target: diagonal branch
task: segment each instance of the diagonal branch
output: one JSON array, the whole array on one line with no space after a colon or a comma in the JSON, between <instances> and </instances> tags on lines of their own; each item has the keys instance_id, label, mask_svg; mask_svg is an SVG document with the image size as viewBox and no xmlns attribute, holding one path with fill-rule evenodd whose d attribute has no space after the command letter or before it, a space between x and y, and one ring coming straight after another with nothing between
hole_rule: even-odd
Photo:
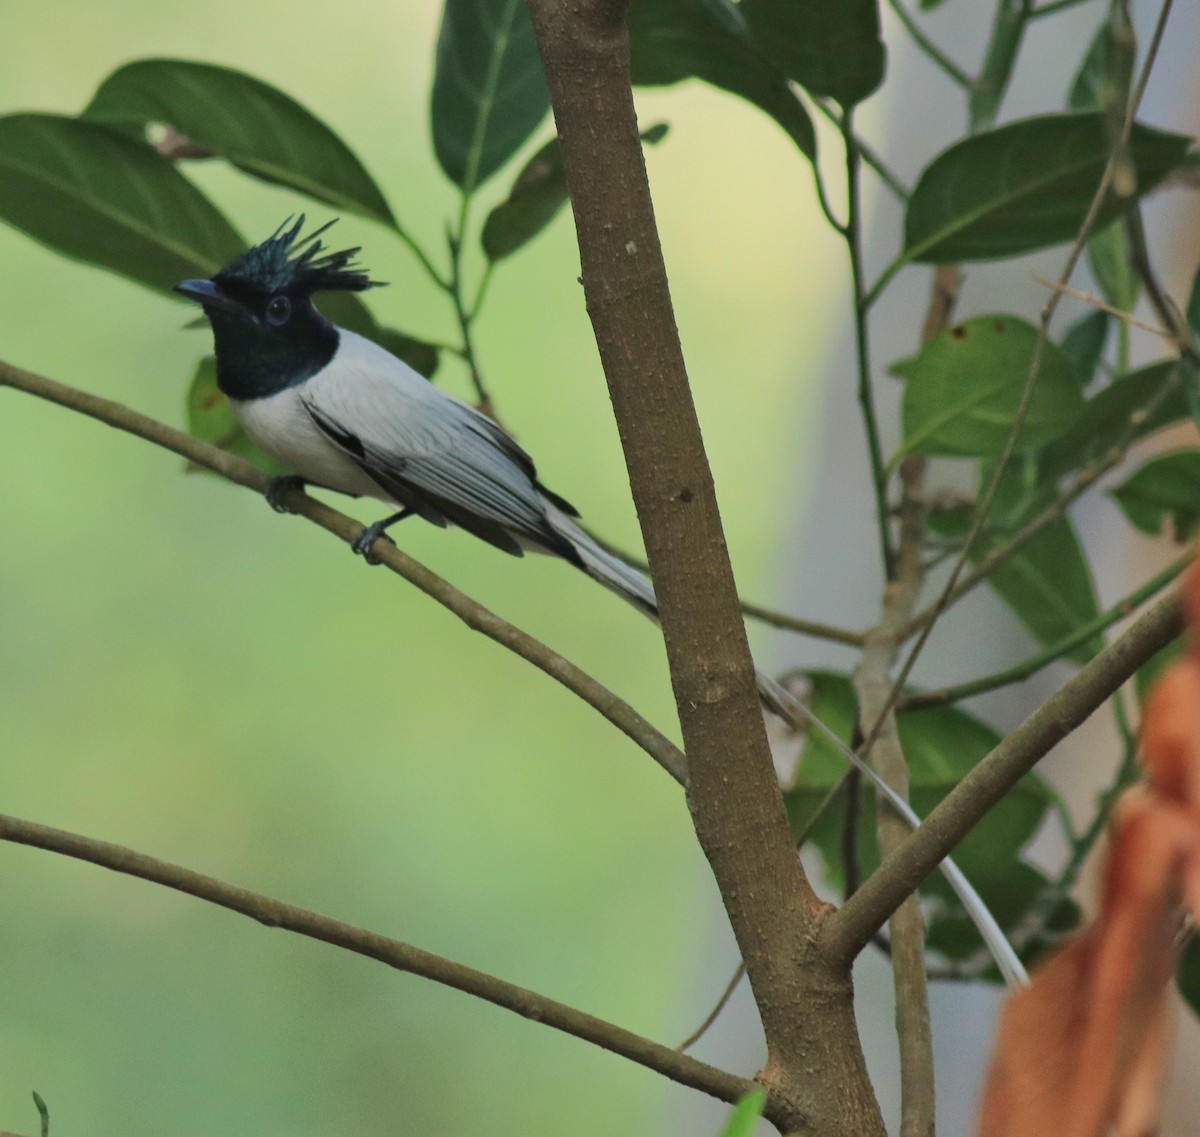
<instances>
[{"instance_id":1,"label":"diagonal branch","mask_svg":"<svg viewBox=\"0 0 1200 1137\"><path fill-rule=\"evenodd\" d=\"M118 845L0 814L0 840L50 851L170 888L251 918L268 927L281 928L378 961L396 970L414 974L467 993L615 1053L680 1083L732 1104L756 1085L752 1081L711 1066L582 1011L506 981L402 942L216 879Z\"/></svg>"},{"instance_id":2,"label":"diagonal branch","mask_svg":"<svg viewBox=\"0 0 1200 1137\"><path fill-rule=\"evenodd\" d=\"M458 616L465 623L528 661L584 700L645 751L681 785L687 784L686 757L673 743L627 703L574 664L522 630L510 624L389 543L377 542L372 553L381 563ZM84 414L171 451L242 486L265 494L270 476L244 460L124 406L0 361L0 387L8 386ZM287 508L350 543L361 533L362 524L298 490L289 490L281 496Z\"/></svg>"},{"instance_id":3,"label":"diagonal branch","mask_svg":"<svg viewBox=\"0 0 1200 1137\"><path fill-rule=\"evenodd\" d=\"M822 929L822 947L838 958L853 959L905 898L910 895L996 803L1060 741L1076 728L1145 662L1184 631L1184 617L1178 597L1173 594L1160 601L1111 644L1100 652L1055 694L991 751L946 797Z\"/></svg>"}]
</instances>

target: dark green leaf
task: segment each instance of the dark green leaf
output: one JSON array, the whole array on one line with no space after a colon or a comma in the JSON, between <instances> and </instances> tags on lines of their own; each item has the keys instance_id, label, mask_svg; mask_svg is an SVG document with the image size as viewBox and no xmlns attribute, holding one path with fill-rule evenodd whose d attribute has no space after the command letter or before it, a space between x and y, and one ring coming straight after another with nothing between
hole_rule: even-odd
<instances>
[{"instance_id":1,"label":"dark green leaf","mask_svg":"<svg viewBox=\"0 0 1200 1137\"><path fill-rule=\"evenodd\" d=\"M1194 336L1200 339L1200 267L1194 277L1186 308L1186 317L1190 328Z\"/></svg>"},{"instance_id":2,"label":"dark green leaf","mask_svg":"<svg viewBox=\"0 0 1200 1137\"><path fill-rule=\"evenodd\" d=\"M904 438L900 452L987 457L997 455L1005 446L1028 376L1039 334L1032 325L1007 315L977 317L947 330L925 346L917 357L895 364L892 370L906 380L902 409ZM1044 444L1065 432L1083 410L1083 399L1070 362L1054 344L1043 344L1038 374L1019 441L1024 448Z\"/></svg>"},{"instance_id":3,"label":"dark green leaf","mask_svg":"<svg viewBox=\"0 0 1200 1137\"><path fill-rule=\"evenodd\" d=\"M1181 995L1194 1014L1200 1015L1200 945L1194 932L1189 938L1181 954L1176 971L1176 981Z\"/></svg>"},{"instance_id":4,"label":"dark green leaf","mask_svg":"<svg viewBox=\"0 0 1200 1137\"><path fill-rule=\"evenodd\" d=\"M933 160L921 176L908 204L903 260L938 263L1008 257L1072 239L1079 230L1108 160L1109 143L1102 113L1041 116L1017 121L956 143ZM1182 160L1190 139L1136 124L1130 139L1130 154L1138 171L1137 194L1145 194ZM1099 212L1099 225L1113 219L1128 201L1108 200Z\"/></svg>"},{"instance_id":5,"label":"dark green leaf","mask_svg":"<svg viewBox=\"0 0 1200 1137\"><path fill-rule=\"evenodd\" d=\"M1087 244L1087 251L1089 266L1100 290L1111 305L1123 312L1132 312L1136 305L1140 289L1140 283L1132 265L1130 247L1124 223L1118 219L1093 233Z\"/></svg>"},{"instance_id":6,"label":"dark green leaf","mask_svg":"<svg viewBox=\"0 0 1200 1137\"><path fill-rule=\"evenodd\" d=\"M123 65L102 83L83 115L87 118L119 125L167 124L206 150L228 160L255 177L289 187L341 209L352 211L391 224L394 218L382 194L354 154L332 130L292 98L276 88L242 72L213 65L174 59L146 59Z\"/></svg>"},{"instance_id":7,"label":"dark green leaf","mask_svg":"<svg viewBox=\"0 0 1200 1137\"><path fill-rule=\"evenodd\" d=\"M738 7L729 0L633 0L628 15L632 75L635 86L666 86L694 77L746 99L774 118L806 156L815 160L816 140L811 120L797 96L789 88L786 76L766 58L752 36Z\"/></svg>"},{"instance_id":8,"label":"dark green leaf","mask_svg":"<svg viewBox=\"0 0 1200 1137\"><path fill-rule=\"evenodd\" d=\"M0 218L64 255L94 264L154 288L166 290L182 278L211 275L245 248L241 238L220 212L168 161L147 145L98 123L45 114L19 114L0 118Z\"/></svg>"},{"instance_id":9,"label":"dark green leaf","mask_svg":"<svg viewBox=\"0 0 1200 1137\"><path fill-rule=\"evenodd\" d=\"M439 362L438 349L432 345L391 328L379 324L358 295L347 292L328 292L317 295L316 304L323 314L338 325L372 340L399 357L427 378L433 377Z\"/></svg>"},{"instance_id":10,"label":"dark green leaf","mask_svg":"<svg viewBox=\"0 0 1200 1137\"><path fill-rule=\"evenodd\" d=\"M435 152L445 174L469 195L509 160L544 118L551 104L524 0L445 0L431 101L431 117Z\"/></svg>"},{"instance_id":11,"label":"dark green leaf","mask_svg":"<svg viewBox=\"0 0 1200 1137\"><path fill-rule=\"evenodd\" d=\"M1070 430L1046 448L1039 459L1044 482L1053 484L1063 477L1099 460L1114 447L1128 445L1188 416L1187 406L1179 385L1176 361L1165 361L1148 366L1114 381L1087 401L1081 414ZM1156 403L1153 413L1145 410Z\"/></svg>"},{"instance_id":12,"label":"dark green leaf","mask_svg":"<svg viewBox=\"0 0 1200 1137\"><path fill-rule=\"evenodd\" d=\"M532 239L551 222L568 200L565 176L559 144L556 137L539 149L517 176L508 198L493 209L484 224L481 239L485 254L491 261L497 261L510 255ZM668 125L660 122L641 133L644 143L656 144L667 135Z\"/></svg>"},{"instance_id":13,"label":"dark green leaf","mask_svg":"<svg viewBox=\"0 0 1200 1137\"><path fill-rule=\"evenodd\" d=\"M1098 615L1099 610L1088 563L1070 521L1063 519L1047 526L1021 550L994 570L988 578L988 583L1008 605L1039 643L1048 646L1065 638ZM1004 535L981 536L972 549L971 560L976 562L1007 539ZM1070 653L1067 658L1078 664L1086 663L1103 644L1102 637L1096 636Z\"/></svg>"},{"instance_id":14,"label":"dark green leaf","mask_svg":"<svg viewBox=\"0 0 1200 1137\"><path fill-rule=\"evenodd\" d=\"M1180 543L1190 540L1200 524L1200 450L1188 449L1160 455L1148 461L1111 493L1131 523L1141 531L1153 535L1163 534L1168 522L1173 540Z\"/></svg>"},{"instance_id":15,"label":"dark green leaf","mask_svg":"<svg viewBox=\"0 0 1200 1137\"><path fill-rule=\"evenodd\" d=\"M1109 109L1126 106L1133 74L1134 56L1132 41L1124 36L1111 34L1109 21L1106 19L1097 30L1074 78L1068 97L1069 110L1080 112Z\"/></svg>"},{"instance_id":16,"label":"dark green leaf","mask_svg":"<svg viewBox=\"0 0 1200 1137\"><path fill-rule=\"evenodd\" d=\"M753 1137L766 1102L765 1090L755 1089L740 1098L719 1137Z\"/></svg>"},{"instance_id":17,"label":"dark green leaf","mask_svg":"<svg viewBox=\"0 0 1200 1137\"><path fill-rule=\"evenodd\" d=\"M897 720L901 743L910 768L911 801L918 814L925 817L967 772L1001 740L999 734L976 717L951 706L905 712ZM1038 828L1053 795L1038 778L1026 778L988 815L955 854L959 864L969 875L975 865L1013 860ZM797 784L784 796L794 834L805 832L829 789L840 781L846 768L845 759L816 732L807 739ZM852 737L856 704L849 678L826 672L811 672L813 712L846 742ZM839 884L842 878L841 849L844 802L839 800L826 809L812 831L811 841L821 852L830 880ZM868 791L862 802L859 854L864 873L872 871L880 862L875 842L873 798Z\"/></svg>"},{"instance_id":18,"label":"dark green leaf","mask_svg":"<svg viewBox=\"0 0 1200 1137\"><path fill-rule=\"evenodd\" d=\"M886 64L886 50L880 37L878 0L743 0L738 7L765 53L790 77L814 95L833 98L847 108L868 97L882 82Z\"/></svg>"},{"instance_id":19,"label":"dark green leaf","mask_svg":"<svg viewBox=\"0 0 1200 1137\"><path fill-rule=\"evenodd\" d=\"M1109 330L1110 316L1102 310L1093 310L1080 318L1069 327L1060 344L1062 353L1070 361L1082 388L1088 386L1093 380L1104 350Z\"/></svg>"},{"instance_id":20,"label":"dark green leaf","mask_svg":"<svg viewBox=\"0 0 1200 1137\"><path fill-rule=\"evenodd\" d=\"M252 443L233 413L225 396L217 387L215 360L211 355L200 359L186 395L186 428L190 434L221 449L239 455L273 476L287 472L284 467L265 455ZM202 466L188 469L204 470Z\"/></svg>"},{"instance_id":21,"label":"dark green leaf","mask_svg":"<svg viewBox=\"0 0 1200 1137\"><path fill-rule=\"evenodd\" d=\"M1051 885L1044 875L1023 861L1016 860L1005 863L998 860L986 865L976 865L971 872L971 880L983 901L1003 929L1012 929L1019 925ZM927 947L950 960L965 961L984 951L983 941L970 918L953 892L941 877L935 876L928 881L924 890L929 901ZM1045 923L1049 931L1060 935L1078 926L1081 911L1069 897L1063 897ZM1031 944L1031 950L1022 954L1026 964L1045 947L1044 940ZM1001 982L1000 974L994 970L988 977L995 982Z\"/></svg>"}]
</instances>

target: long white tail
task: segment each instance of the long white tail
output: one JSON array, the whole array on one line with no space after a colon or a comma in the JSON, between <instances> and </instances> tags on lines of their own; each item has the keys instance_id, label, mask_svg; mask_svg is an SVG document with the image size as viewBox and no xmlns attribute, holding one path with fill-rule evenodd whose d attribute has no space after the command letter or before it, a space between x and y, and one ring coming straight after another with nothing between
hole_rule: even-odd
<instances>
[{"instance_id":1,"label":"long white tail","mask_svg":"<svg viewBox=\"0 0 1200 1137\"><path fill-rule=\"evenodd\" d=\"M588 575L623 598L651 618L657 620L657 606L653 585L647 576L606 551L559 509L548 504L548 514L554 527L577 551ZM914 830L922 820L904 799L882 780L870 766L843 742L839 736L778 682L760 672L756 672L757 687L764 706L794 728L816 728L857 769L867 778ZM1029 981L1024 967L993 916L976 891L949 857L940 863L940 869L980 933L999 969L1010 985L1024 985Z\"/></svg>"}]
</instances>

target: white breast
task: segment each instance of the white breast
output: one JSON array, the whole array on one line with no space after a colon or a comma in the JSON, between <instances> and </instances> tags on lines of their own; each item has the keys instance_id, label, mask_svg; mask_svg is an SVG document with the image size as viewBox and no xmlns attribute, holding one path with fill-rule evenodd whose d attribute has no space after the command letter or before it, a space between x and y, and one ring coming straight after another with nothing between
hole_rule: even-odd
<instances>
[{"instance_id":1,"label":"white breast","mask_svg":"<svg viewBox=\"0 0 1200 1137\"><path fill-rule=\"evenodd\" d=\"M272 396L246 401L230 399L231 408L251 439L265 453L309 482L356 496L370 496L391 503L391 499L381 487L363 471L353 459L339 449L321 432L303 406L297 388L288 388Z\"/></svg>"}]
</instances>

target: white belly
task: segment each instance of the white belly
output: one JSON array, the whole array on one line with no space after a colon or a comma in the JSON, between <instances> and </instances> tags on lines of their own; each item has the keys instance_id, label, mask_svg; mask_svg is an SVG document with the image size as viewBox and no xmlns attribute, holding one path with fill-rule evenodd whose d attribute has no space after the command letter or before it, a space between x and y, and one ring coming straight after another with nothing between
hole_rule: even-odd
<instances>
[{"instance_id":1,"label":"white belly","mask_svg":"<svg viewBox=\"0 0 1200 1137\"><path fill-rule=\"evenodd\" d=\"M303 406L295 388L289 388L269 397L246 401L229 399L231 408L253 442L266 454L309 482L356 496L369 496L394 504L393 500L353 459L338 448L321 432Z\"/></svg>"}]
</instances>

